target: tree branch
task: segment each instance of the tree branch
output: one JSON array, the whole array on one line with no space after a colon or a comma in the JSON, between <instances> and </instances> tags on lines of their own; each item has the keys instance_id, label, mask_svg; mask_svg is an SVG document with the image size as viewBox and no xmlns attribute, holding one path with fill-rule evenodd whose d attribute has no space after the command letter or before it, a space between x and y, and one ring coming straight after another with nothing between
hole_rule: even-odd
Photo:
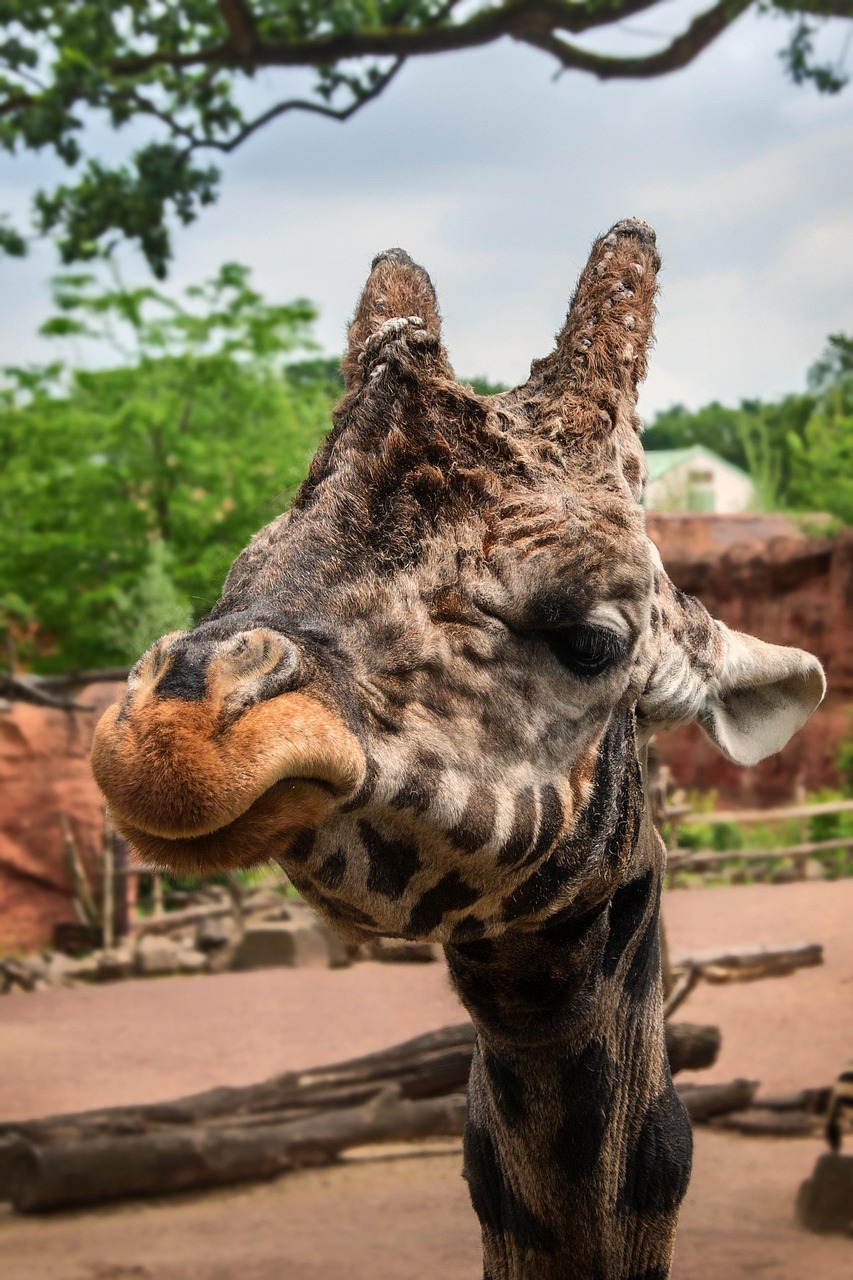
<instances>
[{"instance_id":1,"label":"tree branch","mask_svg":"<svg viewBox=\"0 0 853 1280\"><path fill-rule=\"evenodd\" d=\"M58 710L72 710L91 711L95 709L93 706L55 697L43 688L38 677L4 674L0 676L0 696L10 701L21 701Z\"/></svg>"},{"instance_id":2,"label":"tree branch","mask_svg":"<svg viewBox=\"0 0 853 1280\"><path fill-rule=\"evenodd\" d=\"M348 119L362 107L380 95L405 63L402 57L366 91L357 95L347 107L337 109L325 104L305 99L290 99L282 101L257 117L226 142L201 138L194 139L189 150L214 149L227 154L233 151L255 132L272 120L292 110L300 110L340 121Z\"/></svg>"},{"instance_id":3,"label":"tree branch","mask_svg":"<svg viewBox=\"0 0 853 1280\"><path fill-rule=\"evenodd\" d=\"M254 16L243 0L218 0L218 7L229 32L230 42L240 62L248 68L253 65L257 39L257 30Z\"/></svg>"},{"instance_id":4,"label":"tree branch","mask_svg":"<svg viewBox=\"0 0 853 1280\"><path fill-rule=\"evenodd\" d=\"M34 95L23 92L12 94L0 102L0 117L10 114L18 109L34 105L37 99Z\"/></svg>"},{"instance_id":5,"label":"tree branch","mask_svg":"<svg viewBox=\"0 0 853 1280\"><path fill-rule=\"evenodd\" d=\"M448 21L458 1L452 0L420 27L390 26L274 41L258 40L255 17L246 0L216 0L229 39L191 50L157 49L147 54L117 58L105 66L111 77L135 79L161 67L176 71L206 66L213 70L253 70L266 67L320 67L368 57L393 57L398 63L412 57L472 49L508 37L550 53L566 68L585 71L600 78L647 78L685 67L757 0L723 0L691 23L687 30L661 51L642 58L613 57L582 49L562 39L556 32L578 35L617 23L658 6L662 0L619 0L612 4L593 5L592 0L513 0L485 9L460 22ZM852 18L850 0L771 0L774 10L792 16L810 14L816 17ZM256 127L291 109L305 110L343 120L370 98L365 97L342 111L308 100L295 99L278 105L238 137L248 136ZM0 101L0 117L37 104L39 97L21 92ZM220 143L195 137L193 145L232 150L232 142ZM189 132L172 122L173 132Z\"/></svg>"},{"instance_id":6,"label":"tree branch","mask_svg":"<svg viewBox=\"0 0 853 1280\"><path fill-rule=\"evenodd\" d=\"M686 31L674 39L665 48L647 56L636 58L616 57L597 53L580 48L550 33L519 37L524 42L553 55L564 68L586 71L601 79L651 78L678 70L688 65L752 4L754 0L722 0L712 8L695 18Z\"/></svg>"},{"instance_id":7,"label":"tree branch","mask_svg":"<svg viewBox=\"0 0 853 1280\"><path fill-rule=\"evenodd\" d=\"M504 36L519 38L560 29L575 34L613 24L660 4L660 0L625 0L593 10L575 0L509 0L505 4L479 12L463 22L417 28L402 27L346 32L282 41L257 41L253 50L253 67L317 66L366 57L390 57L401 58L458 51L488 44ZM234 66L239 62L231 42L187 52L160 50L139 57L118 59L109 66L111 74L137 76L163 65L177 70L199 65Z\"/></svg>"}]
</instances>

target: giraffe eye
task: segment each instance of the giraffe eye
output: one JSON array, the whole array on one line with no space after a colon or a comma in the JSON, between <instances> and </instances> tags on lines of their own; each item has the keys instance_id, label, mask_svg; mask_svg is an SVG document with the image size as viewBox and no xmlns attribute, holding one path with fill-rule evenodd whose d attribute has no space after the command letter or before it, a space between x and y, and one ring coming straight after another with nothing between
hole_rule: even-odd
<instances>
[{"instance_id":1,"label":"giraffe eye","mask_svg":"<svg viewBox=\"0 0 853 1280\"><path fill-rule=\"evenodd\" d=\"M625 641L613 632L603 628L584 624L580 624L544 633L544 638L560 663L579 675L590 676L597 675L612 665L625 654Z\"/></svg>"}]
</instances>

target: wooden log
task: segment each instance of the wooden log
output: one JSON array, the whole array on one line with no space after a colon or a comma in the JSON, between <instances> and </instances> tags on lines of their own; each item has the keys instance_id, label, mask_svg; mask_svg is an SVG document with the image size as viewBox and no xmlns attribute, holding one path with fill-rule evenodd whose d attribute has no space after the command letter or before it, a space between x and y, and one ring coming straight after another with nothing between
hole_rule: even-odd
<instances>
[{"instance_id":1,"label":"wooden log","mask_svg":"<svg viewBox=\"0 0 853 1280\"><path fill-rule=\"evenodd\" d=\"M236 1088L222 1087L170 1101L131 1107L117 1107L0 1124L0 1200L9 1196L12 1154L20 1139L40 1148L47 1145L92 1142L109 1138L126 1139L192 1127L248 1127L292 1121L297 1117L340 1111L363 1104L391 1083L404 1100L417 1101L465 1091L475 1039L472 1023L462 1023L422 1035L402 1044L341 1063L300 1072L290 1072L252 1086ZM685 1023L666 1024L667 1050L673 1072L710 1066L718 1054L721 1036L717 1028Z\"/></svg>"},{"instance_id":2,"label":"wooden log","mask_svg":"<svg viewBox=\"0 0 853 1280\"><path fill-rule=\"evenodd\" d=\"M41 1119L0 1123L0 1139L19 1136L36 1143L55 1141L83 1140L112 1134L128 1136L170 1127L202 1124L227 1116L250 1116L278 1112L349 1106L362 1101L366 1092L375 1093L386 1084L393 1084L404 1099L419 1100L465 1089L476 1035L470 1022L439 1029L395 1046L345 1062L298 1072L289 1072L249 1087L220 1087L178 1099L132 1107L118 1107L55 1115ZM687 1023L667 1023L666 1032L667 1049L672 1072L711 1066L719 1052L720 1034L718 1028Z\"/></svg>"},{"instance_id":3,"label":"wooden log","mask_svg":"<svg viewBox=\"0 0 853 1280\"><path fill-rule=\"evenodd\" d=\"M740 1078L728 1083L711 1085L700 1085L681 1083L676 1087L692 1120L701 1122L713 1116L733 1111L742 1111L750 1107L759 1083Z\"/></svg>"},{"instance_id":4,"label":"wooden log","mask_svg":"<svg viewBox=\"0 0 853 1280\"><path fill-rule=\"evenodd\" d=\"M805 1111L811 1114L823 1115L827 1112L832 1091L832 1086L828 1085L822 1087L808 1088L784 1095L757 1096L752 1103L754 1109L764 1109L781 1112L788 1111Z\"/></svg>"},{"instance_id":5,"label":"wooden log","mask_svg":"<svg viewBox=\"0 0 853 1280\"><path fill-rule=\"evenodd\" d=\"M40 1145L18 1138L10 1154L10 1200L19 1212L33 1212L98 1203L140 1194L156 1194L271 1177L295 1168L332 1162L345 1150L362 1145L462 1135L467 1101L464 1093L417 1101L402 1100L393 1090L385 1090L361 1106L282 1123L231 1126L179 1126L157 1132L122 1136L108 1135L81 1141L61 1141ZM693 1120L705 1120L728 1111L744 1112L749 1106L757 1083L738 1079L723 1086L682 1086L679 1091Z\"/></svg>"},{"instance_id":6,"label":"wooden log","mask_svg":"<svg viewBox=\"0 0 853 1280\"><path fill-rule=\"evenodd\" d=\"M837 801L838 800L806 805L797 805L777 808L725 811L695 812L682 816L679 821L685 824L724 824L747 825L757 823L769 823L786 821L790 819L807 819L812 817L838 813L853 812L853 800Z\"/></svg>"},{"instance_id":7,"label":"wooden log","mask_svg":"<svg viewBox=\"0 0 853 1280\"><path fill-rule=\"evenodd\" d=\"M472 1023L462 1023L430 1032L384 1050L339 1063L298 1072L289 1072L252 1086L216 1088L166 1102L62 1114L34 1121L0 1123L0 1136L18 1132L38 1139L45 1129L63 1130L88 1128L98 1132L134 1132L141 1125L188 1124L231 1113L258 1113L322 1096L325 1091L393 1082L404 1097L415 1099L453 1091L465 1085L476 1036ZM688 1023L672 1023L666 1027L667 1047L673 1071L712 1065L720 1044L719 1029Z\"/></svg>"},{"instance_id":8,"label":"wooden log","mask_svg":"<svg viewBox=\"0 0 853 1280\"><path fill-rule=\"evenodd\" d=\"M333 1161L344 1150L366 1144L462 1135L467 1101L463 1093L414 1102L401 1099L392 1091L386 1090L364 1105L284 1123L235 1126L179 1126L164 1131L126 1136L107 1135L82 1141L55 1142L44 1145L18 1140L11 1156L10 1199L20 1212L34 1212L94 1203L141 1194L154 1194L274 1176L291 1169ZM683 1086L680 1091L692 1118L700 1120L748 1107L756 1086L754 1082L737 1081L721 1086Z\"/></svg>"},{"instance_id":9,"label":"wooden log","mask_svg":"<svg viewBox=\"0 0 853 1280\"><path fill-rule=\"evenodd\" d=\"M819 1117L804 1111L784 1111L776 1112L752 1107L746 1109L710 1117L708 1122L712 1127L724 1129L754 1136L789 1137L809 1137L820 1136L823 1130L824 1124Z\"/></svg>"},{"instance_id":10,"label":"wooden log","mask_svg":"<svg viewBox=\"0 0 853 1280\"><path fill-rule=\"evenodd\" d=\"M158 1128L205 1123L222 1116L255 1115L287 1109L333 1104L344 1106L361 1097L359 1091L368 1086L372 1093L393 1082L403 1097L415 1100L465 1089L476 1035L470 1022L431 1032L385 1050L340 1063L299 1072L289 1072L252 1086L220 1087L174 1100L131 1107L119 1107L56 1115L37 1120L0 1123L0 1138L18 1135L38 1143L115 1134L134 1135Z\"/></svg>"},{"instance_id":11,"label":"wooden log","mask_svg":"<svg viewBox=\"0 0 853 1280\"><path fill-rule=\"evenodd\" d=\"M296 1124L329 1123L331 1134L347 1132L348 1116L364 1116L391 1087L401 1107L464 1096L475 1040L473 1025L468 1022L433 1031L404 1043L353 1060L300 1072L289 1072L256 1085L240 1088L221 1087L164 1103L106 1109L0 1124L0 1199L15 1194L23 1205L37 1208L57 1204L62 1177L89 1178L90 1160L107 1159L103 1174L92 1174L92 1192L61 1192L98 1199L111 1179L112 1155L118 1143L127 1158L140 1156L139 1190L156 1190L145 1180L161 1159L169 1172L160 1189L213 1184L220 1157L229 1171L226 1180L265 1176L267 1156L285 1129L291 1140ZM666 1027L667 1050L673 1072L711 1065L719 1052L720 1034L718 1028L671 1022ZM445 1115L440 1106L434 1112L398 1112L392 1136L400 1140L404 1117ZM116 1183L116 1194L136 1194L132 1174L122 1174ZM297 1160L290 1145L282 1169ZM438 1131L427 1127L411 1136L427 1136ZM84 1146L91 1148L90 1157L75 1154ZM43 1153L62 1148L55 1161ZM335 1128L335 1117L344 1117L341 1128ZM369 1141L381 1141L375 1128Z\"/></svg>"},{"instance_id":12,"label":"wooden log","mask_svg":"<svg viewBox=\"0 0 853 1280\"><path fill-rule=\"evenodd\" d=\"M750 947L729 949L723 952L709 952L677 957L672 961L675 970L694 968L703 976L713 981L744 980L792 972L796 968L818 965L823 963L823 948L821 944L804 942L781 948Z\"/></svg>"},{"instance_id":13,"label":"wooden log","mask_svg":"<svg viewBox=\"0 0 853 1280\"><path fill-rule=\"evenodd\" d=\"M668 1022L665 1027L667 1052L672 1075L681 1071L701 1069L712 1066L716 1060L721 1046L721 1033L717 1026L688 1023L674 1023Z\"/></svg>"},{"instance_id":14,"label":"wooden log","mask_svg":"<svg viewBox=\"0 0 853 1280\"><path fill-rule=\"evenodd\" d=\"M164 934L185 928L204 920L232 915L235 909L230 901L195 906L168 912L162 911L134 922L131 929L131 935L134 939L153 934Z\"/></svg>"},{"instance_id":15,"label":"wooden log","mask_svg":"<svg viewBox=\"0 0 853 1280\"><path fill-rule=\"evenodd\" d=\"M402 1100L386 1091L366 1105L281 1125L232 1129L197 1127L182 1127L163 1132L127 1137L104 1137L82 1142L53 1143L42 1147L23 1142L14 1157L10 1188L13 1207L24 1213L96 1203L139 1194L152 1194L270 1177L294 1168L331 1162L345 1149L368 1144L462 1135L466 1110L465 1093L415 1102Z\"/></svg>"}]
</instances>

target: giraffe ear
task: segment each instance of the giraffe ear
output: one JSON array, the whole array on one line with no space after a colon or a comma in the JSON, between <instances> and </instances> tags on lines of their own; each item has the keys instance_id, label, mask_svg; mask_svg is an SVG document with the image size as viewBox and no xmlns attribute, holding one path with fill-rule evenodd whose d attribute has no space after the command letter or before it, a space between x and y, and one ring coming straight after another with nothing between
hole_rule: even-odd
<instances>
[{"instance_id":1,"label":"giraffe ear","mask_svg":"<svg viewBox=\"0 0 853 1280\"><path fill-rule=\"evenodd\" d=\"M802 650L774 645L737 631L712 618L698 599L676 590L653 550L660 572L657 606L660 623L653 630L653 650L646 683L637 705L639 722L648 733L695 720L726 757L747 768L782 749L820 703L827 687L820 661Z\"/></svg>"},{"instance_id":2,"label":"giraffe ear","mask_svg":"<svg viewBox=\"0 0 853 1280\"><path fill-rule=\"evenodd\" d=\"M440 320L435 292L429 274L401 248L392 248L376 256L349 329L347 349L342 360L342 370L348 390L362 386L379 364L411 357L420 362L431 361L436 371L453 377L440 341Z\"/></svg>"},{"instance_id":3,"label":"giraffe ear","mask_svg":"<svg viewBox=\"0 0 853 1280\"><path fill-rule=\"evenodd\" d=\"M696 717L701 727L727 758L742 766L751 766L783 748L821 702L827 689L824 673L818 659L801 650L769 644L749 635L733 631L717 622L722 644L722 655L716 677L707 689Z\"/></svg>"}]
</instances>

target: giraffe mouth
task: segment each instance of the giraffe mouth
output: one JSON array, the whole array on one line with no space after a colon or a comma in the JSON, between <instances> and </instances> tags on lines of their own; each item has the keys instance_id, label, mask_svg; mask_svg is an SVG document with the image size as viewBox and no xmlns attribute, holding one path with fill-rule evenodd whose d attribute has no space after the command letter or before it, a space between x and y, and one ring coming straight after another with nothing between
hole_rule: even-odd
<instances>
[{"instance_id":1,"label":"giraffe mouth","mask_svg":"<svg viewBox=\"0 0 853 1280\"><path fill-rule=\"evenodd\" d=\"M147 831L122 818L117 821L118 828L146 863L156 867L185 874L244 869L270 860L281 861L297 840L307 832L315 830L342 798L341 789L326 780L315 778L283 778L271 785L239 816L213 831L193 836L167 836Z\"/></svg>"},{"instance_id":2,"label":"giraffe mouth","mask_svg":"<svg viewBox=\"0 0 853 1280\"><path fill-rule=\"evenodd\" d=\"M290 693L253 706L224 728L212 700L193 703L156 697L147 688L107 711L96 729L91 757L94 776L104 793L115 824L148 863L176 870L205 872L246 867L282 857L303 832L314 829L361 785L367 768L363 749L338 715L308 696Z\"/></svg>"}]
</instances>

